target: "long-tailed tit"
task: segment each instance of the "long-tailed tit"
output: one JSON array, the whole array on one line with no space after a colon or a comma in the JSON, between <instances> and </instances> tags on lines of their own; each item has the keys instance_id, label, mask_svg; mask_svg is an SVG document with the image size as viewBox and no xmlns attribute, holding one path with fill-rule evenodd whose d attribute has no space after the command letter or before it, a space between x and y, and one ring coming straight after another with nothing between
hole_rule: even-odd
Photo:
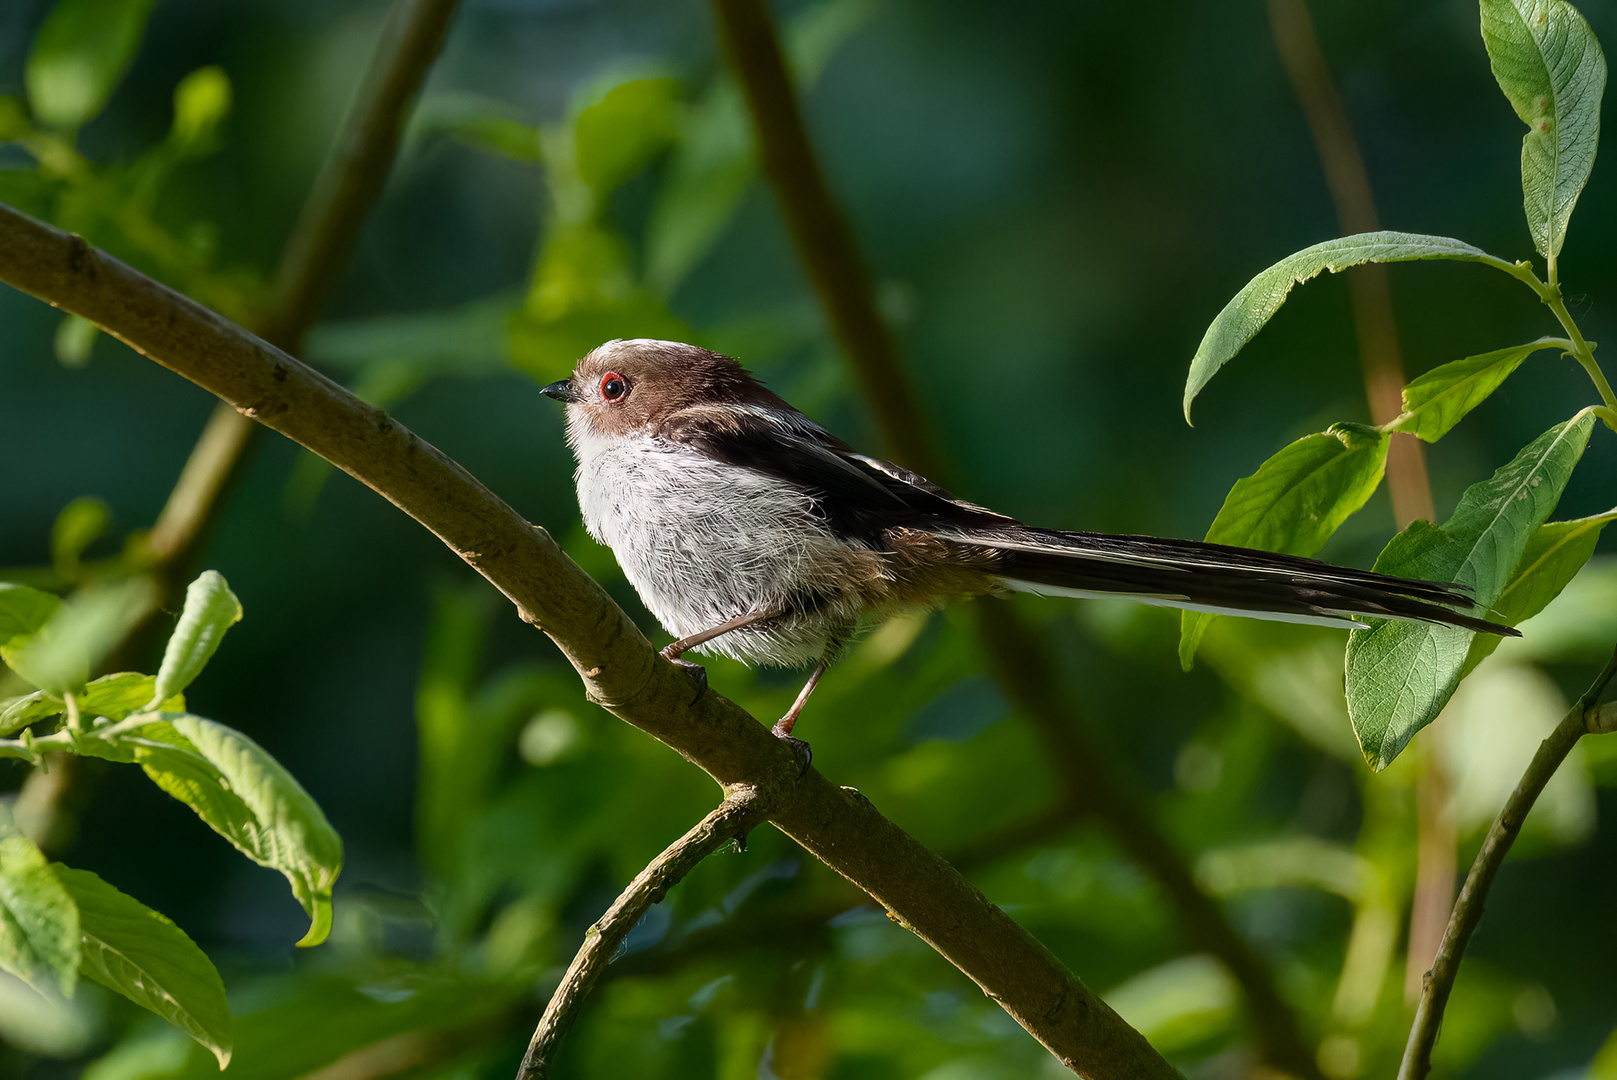
<instances>
[{"instance_id":1,"label":"long-tailed tit","mask_svg":"<svg viewBox=\"0 0 1617 1080\"><path fill-rule=\"evenodd\" d=\"M814 668L808 682L773 730L807 757L807 745L790 736L796 719L825 670L860 627L896 611L970 596L1017 591L1078 597L1124 596L1144 603L1288 621L1353 627L1360 616L1426 621L1510 636L1517 631L1456 610L1475 607L1461 587L1336 567L1310 559L1194 541L1038 529L955 497L912 471L859 453L805 417L729 358L688 344L642 339L607 343L586 354L571 377L544 387L544 394L567 403L567 437L578 458L577 491L587 531L610 548L641 599L676 640L661 653L672 662L691 649L773 666Z\"/></svg>"}]
</instances>

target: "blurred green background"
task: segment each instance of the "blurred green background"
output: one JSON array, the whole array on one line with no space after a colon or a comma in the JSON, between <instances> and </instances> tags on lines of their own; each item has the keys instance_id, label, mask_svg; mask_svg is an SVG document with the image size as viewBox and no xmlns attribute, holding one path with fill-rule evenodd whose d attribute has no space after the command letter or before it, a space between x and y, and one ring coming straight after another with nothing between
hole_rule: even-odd
<instances>
[{"instance_id":1,"label":"blurred green background","mask_svg":"<svg viewBox=\"0 0 1617 1080\"><path fill-rule=\"evenodd\" d=\"M1261 267L1339 231L1313 143L1275 51L1262 2L980 5L949 0L816 0L773 5L796 65L812 137L866 255L959 494L1042 526L1200 537L1234 481L1292 438L1367 415L1345 281L1312 282L1200 399L1193 429L1179 413L1185 367L1209 319ZM87 770L60 811L72 833L54 852L174 918L221 966L237 1020L235 1076L506 1078L583 931L634 873L717 801L712 783L664 747L589 705L554 649L437 541L368 491L274 435L256 444L201 559L227 576L247 614L189 696L191 710L243 729L276 755L321 803L348 846L331 943L298 953L304 917L274 872L253 867L133 770ZM718 57L709 10L694 0L465 0L421 98L386 189L302 354L453 456L566 548L654 632L611 560L580 529L559 409L537 391L606 337L679 336L737 355L797 406L863 449L881 446L749 154L745 114ZM1145 779L1167 831L1267 959L1330 1077L1390 1076L1407 1033L1403 944L1415 863L1414 777L1424 754L1449 767L1462 869L1535 746L1617 639L1617 565L1604 555L1488 664L1403 760L1372 776L1353 743L1341 698L1341 634L1222 619L1190 675L1178 671L1174 615L1128 605L1021 600L1112 748ZM24 133L25 61L50 0L6 0L0 27L0 199L79 231L142 269L237 317L252 312L372 50L385 6L327 0L160 0L108 105L75 135L81 165ZM711 858L645 920L590 1002L559 1066L564 1077L992 1078L1066 1075L963 976L767 826L743 853ZM1238 993L1218 963L1187 951L1162 891L1090 823L999 844L1055 797L1048 753L984 671L966 613L950 612L881 628L830 674L802 721L818 766L963 868L1194 1078L1258 1075ZM1606 916L1617 881L1617 744L1581 746L1535 812L1467 956L1437 1054L1440 1075L1472 1078L1617 1077L1617 926ZM213 400L115 341L59 333L60 313L9 289L0 293L0 578L50 563L52 521L77 496L104 499L112 525L83 555L94 566L155 520ZM1471 1L1318 0L1312 10L1389 228L1454 235L1509 259L1530 256L1518 174L1520 125L1492 81ZM212 1058L161 1023L88 984L72 1004L47 1006L0 982L0 1075L128 1080L212 1074ZM1549 316L1517 285L1471 265L1390 267L1407 373L1551 332ZM1428 456L1438 511L1591 396L1573 362L1542 352ZM1617 333L1617 170L1598 162L1561 258L1571 308L1592 340ZM766 718L784 710L799 676L708 662L711 684ZM1597 431L1556 517L1610 509L1617 441ZM1325 558L1367 567L1394 529L1384 491L1330 543ZM1600 38L1617 42L1617 5L1579 4Z\"/></svg>"}]
</instances>

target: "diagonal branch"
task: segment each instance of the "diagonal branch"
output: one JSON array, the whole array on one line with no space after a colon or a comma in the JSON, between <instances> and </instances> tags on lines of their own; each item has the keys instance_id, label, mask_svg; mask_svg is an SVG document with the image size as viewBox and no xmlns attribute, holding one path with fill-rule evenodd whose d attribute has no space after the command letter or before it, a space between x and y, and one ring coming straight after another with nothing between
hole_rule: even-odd
<instances>
[{"instance_id":1,"label":"diagonal branch","mask_svg":"<svg viewBox=\"0 0 1617 1080\"><path fill-rule=\"evenodd\" d=\"M1617 727L1613 704L1597 707L1596 702L1617 673L1617 650L1610 662L1541 745L1489 831L1460 892L1431 969L1425 974L1422 991L1397 1080L1423 1080L1431 1070L1430 1056L1437 1039L1447 1001L1465 949L1483 913L1486 895L1535 801L1580 738L1589 733L1608 733Z\"/></svg>"},{"instance_id":2,"label":"diagonal branch","mask_svg":"<svg viewBox=\"0 0 1617 1080\"><path fill-rule=\"evenodd\" d=\"M550 1000L530 1042L518 1072L517 1080L542 1080L550 1075L555 1051L573 1023L584 1000L631 930L653 905L657 903L699 863L730 840L740 838L767 816L771 808L754 789L735 786L719 806L649 864L585 934L585 940Z\"/></svg>"},{"instance_id":3,"label":"diagonal branch","mask_svg":"<svg viewBox=\"0 0 1617 1080\"><path fill-rule=\"evenodd\" d=\"M747 99L760 155L802 260L894 456L923 471L935 470L940 458L898 361L895 346L873 303L870 274L825 181L808 138L772 24L761 0L712 0L721 40ZM1061 805L1039 823L1071 813L1092 815L1109 825L1136 861L1164 886L1190 939L1222 960L1243 988L1263 1052L1274 1065L1304 1077L1318 1077L1318 1068L1264 962L1228 920L1222 908L1198 886L1185 860L1156 823L1148 798L1122 761L1087 733L1078 703L1062 693L1047 664L1037 661L1036 638L1005 603L980 603L977 608L980 638L994 676L1042 736L1066 791Z\"/></svg>"},{"instance_id":4,"label":"diagonal branch","mask_svg":"<svg viewBox=\"0 0 1617 1080\"><path fill-rule=\"evenodd\" d=\"M301 362L75 237L0 204L0 280L89 320L132 347L328 460L387 499L428 529L511 600L523 619L543 629L578 672L590 699L673 748L727 789L744 783L781 802L770 818L781 830L865 892L969 977L1072 1070L1086 1077L1152 1080L1177 1077L1171 1066L1038 942L954 869L884 817L858 791L834 786L814 769L800 777L794 753L746 712L714 691L697 695L684 671L662 660L625 612L540 529L532 525L443 453Z\"/></svg>"}]
</instances>

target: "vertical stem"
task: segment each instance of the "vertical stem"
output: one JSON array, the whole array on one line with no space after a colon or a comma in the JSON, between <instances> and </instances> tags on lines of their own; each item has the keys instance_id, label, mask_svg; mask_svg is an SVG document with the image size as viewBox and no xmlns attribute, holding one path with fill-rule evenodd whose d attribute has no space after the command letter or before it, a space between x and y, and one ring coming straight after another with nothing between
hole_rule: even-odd
<instances>
[{"instance_id":1,"label":"vertical stem","mask_svg":"<svg viewBox=\"0 0 1617 1080\"><path fill-rule=\"evenodd\" d=\"M1610 730L1596 701L1617 672L1617 650L1610 662L1541 745L1489 831L1461 891L1425 980L1397 1080L1421 1080L1431 1072L1430 1056L1439 1034L1444 1011L1465 949L1482 916L1487 893L1517 835L1541 792L1581 737L1590 732L1604 733Z\"/></svg>"},{"instance_id":2,"label":"vertical stem","mask_svg":"<svg viewBox=\"0 0 1617 1080\"><path fill-rule=\"evenodd\" d=\"M760 0L713 0L720 40L730 64L741 83L751 115L763 171L776 192L796 248L838 340L849 355L857 379L897 462L917 471L936 474L940 463L890 332L872 302L873 282L844 215L836 204L811 145L770 16Z\"/></svg>"},{"instance_id":3,"label":"vertical stem","mask_svg":"<svg viewBox=\"0 0 1617 1080\"><path fill-rule=\"evenodd\" d=\"M874 305L870 274L824 177L807 134L773 27L761 0L712 0L721 40L746 97L766 175L776 193L797 250L892 452L905 464L938 478L941 459L900 363L895 345ZM1022 646L1037 639L1004 603L978 604L979 636L997 679L1038 730L1072 799L1113 830L1137 863L1163 885L1187 939L1221 959L1243 988L1257 1045L1270 1065L1303 1078L1319 1076L1313 1055L1261 956L1231 923L1221 906L1198 886L1183 856L1154 819L1154 808L1123 762L1084 729L1080 704L1063 692L1037 649Z\"/></svg>"},{"instance_id":4,"label":"vertical stem","mask_svg":"<svg viewBox=\"0 0 1617 1080\"><path fill-rule=\"evenodd\" d=\"M1372 231L1379 227L1372 189L1353 130L1335 88L1311 20L1306 0L1268 0L1270 22L1277 49L1308 120L1344 234ZM1417 791L1419 833L1417 883L1412 904L1405 985L1416 990L1440 939L1453 901L1456 870L1455 836L1443 813L1448 787L1439 756L1429 750L1422 756ZM1386 424L1400 413L1404 375L1386 267L1372 264L1350 270L1349 281L1367 395L1373 423ZM1400 530L1416 519L1435 520L1435 510L1421 442L1413 436L1395 432L1390 440L1386 474L1395 517Z\"/></svg>"}]
</instances>

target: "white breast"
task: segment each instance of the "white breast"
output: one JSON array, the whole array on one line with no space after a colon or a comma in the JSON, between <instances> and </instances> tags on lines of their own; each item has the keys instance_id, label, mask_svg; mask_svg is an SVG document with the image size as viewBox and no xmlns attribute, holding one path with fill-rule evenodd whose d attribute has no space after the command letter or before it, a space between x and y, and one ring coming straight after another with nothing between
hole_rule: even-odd
<instances>
[{"instance_id":1,"label":"white breast","mask_svg":"<svg viewBox=\"0 0 1617 1080\"><path fill-rule=\"evenodd\" d=\"M813 512L812 502L805 492L752 470L719 462L678 444L640 435L608 440L575 431L574 445L580 459L577 480L579 502L589 534L609 547L647 607L674 637L688 636L747 612L784 609L802 612L794 618L720 636L701 650L782 666L800 666L818 661L848 614L841 603L813 604L816 581L823 581L844 545Z\"/></svg>"}]
</instances>

